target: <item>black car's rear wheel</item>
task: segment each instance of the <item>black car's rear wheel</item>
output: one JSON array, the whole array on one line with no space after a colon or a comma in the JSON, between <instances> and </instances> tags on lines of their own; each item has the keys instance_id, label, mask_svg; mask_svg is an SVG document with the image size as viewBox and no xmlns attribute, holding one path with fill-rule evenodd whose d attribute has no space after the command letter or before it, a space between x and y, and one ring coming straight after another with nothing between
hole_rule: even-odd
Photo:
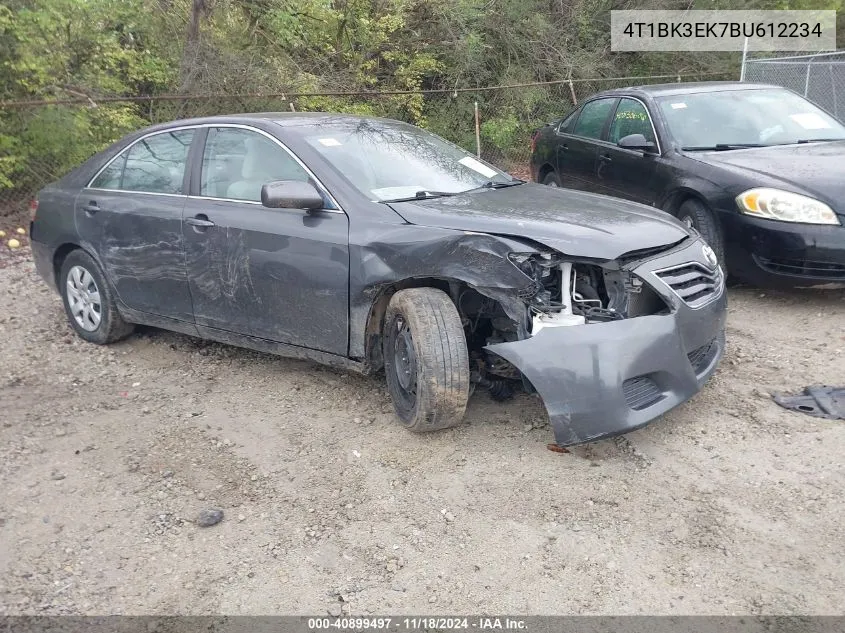
<instances>
[{"instance_id":1,"label":"black car's rear wheel","mask_svg":"<svg viewBox=\"0 0 845 633\"><path fill-rule=\"evenodd\" d=\"M398 291L392 298L386 312L383 342L383 354L388 389L397 415L405 427L416 432L432 431L457 425L463 419L469 394L469 366L467 346L462 325L456 307L444 292L430 288L415 288Z\"/></svg>"},{"instance_id":2,"label":"black car's rear wheel","mask_svg":"<svg viewBox=\"0 0 845 633\"><path fill-rule=\"evenodd\" d=\"M60 270L59 285L66 313L70 324L79 336L87 341L98 344L106 344L125 338L133 331L133 326L125 322L118 312L112 292L100 268L93 258L81 250L75 250L66 257Z\"/></svg>"},{"instance_id":3,"label":"black car's rear wheel","mask_svg":"<svg viewBox=\"0 0 845 633\"><path fill-rule=\"evenodd\" d=\"M547 174L543 179L542 184L553 187L562 187L561 183L557 175L552 171Z\"/></svg>"},{"instance_id":4,"label":"black car's rear wheel","mask_svg":"<svg viewBox=\"0 0 845 633\"><path fill-rule=\"evenodd\" d=\"M688 199L681 205L677 214L678 219L697 230L714 251L723 269L725 268L724 257L724 244L721 229L712 212L700 201L693 199Z\"/></svg>"}]
</instances>

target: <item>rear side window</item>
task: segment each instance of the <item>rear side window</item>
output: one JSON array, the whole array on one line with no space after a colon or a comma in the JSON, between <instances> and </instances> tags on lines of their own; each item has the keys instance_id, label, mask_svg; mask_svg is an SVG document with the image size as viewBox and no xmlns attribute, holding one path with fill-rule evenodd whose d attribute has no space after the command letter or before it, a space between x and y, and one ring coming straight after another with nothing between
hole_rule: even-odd
<instances>
[{"instance_id":1,"label":"rear side window","mask_svg":"<svg viewBox=\"0 0 845 633\"><path fill-rule=\"evenodd\" d=\"M573 134L587 138L600 139L604 125L608 117L615 102L615 98L606 98L588 102L582 107L581 114L576 122Z\"/></svg>"},{"instance_id":2,"label":"rear side window","mask_svg":"<svg viewBox=\"0 0 845 633\"><path fill-rule=\"evenodd\" d=\"M90 186L93 188L118 190L120 187L127 153L125 150L107 166L94 180Z\"/></svg>"},{"instance_id":3,"label":"rear side window","mask_svg":"<svg viewBox=\"0 0 845 633\"><path fill-rule=\"evenodd\" d=\"M176 130L178 131L163 132L138 141L129 149L123 174L121 190L153 193L182 194L184 177L188 153L195 130Z\"/></svg>"},{"instance_id":4,"label":"rear side window","mask_svg":"<svg viewBox=\"0 0 845 633\"><path fill-rule=\"evenodd\" d=\"M575 109L574 111L565 117L558 127L558 133L571 133L573 125L577 117L579 110Z\"/></svg>"}]
</instances>

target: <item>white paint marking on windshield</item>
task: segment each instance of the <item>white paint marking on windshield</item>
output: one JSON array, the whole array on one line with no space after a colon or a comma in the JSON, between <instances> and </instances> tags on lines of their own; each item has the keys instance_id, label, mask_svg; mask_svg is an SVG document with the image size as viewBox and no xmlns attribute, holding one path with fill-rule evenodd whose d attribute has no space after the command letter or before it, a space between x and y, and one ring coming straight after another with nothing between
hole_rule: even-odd
<instances>
[{"instance_id":1,"label":"white paint marking on windshield","mask_svg":"<svg viewBox=\"0 0 845 633\"><path fill-rule=\"evenodd\" d=\"M408 185L404 186L395 186L373 189L370 191L379 199L397 198L408 197L415 197L417 192L423 192L427 189L422 185Z\"/></svg>"},{"instance_id":2,"label":"white paint marking on windshield","mask_svg":"<svg viewBox=\"0 0 845 633\"><path fill-rule=\"evenodd\" d=\"M457 161L461 164L481 174L486 177L491 178L497 175L496 171L488 167L471 156L467 156Z\"/></svg>"},{"instance_id":3,"label":"white paint marking on windshield","mask_svg":"<svg viewBox=\"0 0 845 633\"><path fill-rule=\"evenodd\" d=\"M339 141L333 138L322 138L318 139L319 143L327 147L340 146L341 144Z\"/></svg>"},{"instance_id":4,"label":"white paint marking on windshield","mask_svg":"<svg viewBox=\"0 0 845 633\"><path fill-rule=\"evenodd\" d=\"M827 129L831 127L831 125L816 113L801 113L790 115L790 118L803 128L808 130Z\"/></svg>"},{"instance_id":5,"label":"white paint marking on windshield","mask_svg":"<svg viewBox=\"0 0 845 633\"><path fill-rule=\"evenodd\" d=\"M682 109L687 108L687 104L682 102L678 102L680 103L672 103L671 106L672 109Z\"/></svg>"}]
</instances>

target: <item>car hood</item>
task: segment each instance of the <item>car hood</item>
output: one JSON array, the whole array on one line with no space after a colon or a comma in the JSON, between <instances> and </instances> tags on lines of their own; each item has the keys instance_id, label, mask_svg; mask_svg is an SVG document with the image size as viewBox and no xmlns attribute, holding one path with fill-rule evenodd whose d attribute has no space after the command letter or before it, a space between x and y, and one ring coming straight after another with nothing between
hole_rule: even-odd
<instances>
[{"instance_id":1,"label":"car hood","mask_svg":"<svg viewBox=\"0 0 845 633\"><path fill-rule=\"evenodd\" d=\"M843 175L842 164L845 159L845 141L836 141L714 152L686 153L689 158L715 166L743 172L754 182L751 186L782 186L789 190L808 194L827 202L842 215L845 211L842 201L845 196L845 179Z\"/></svg>"},{"instance_id":2,"label":"car hood","mask_svg":"<svg viewBox=\"0 0 845 633\"><path fill-rule=\"evenodd\" d=\"M531 239L570 256L610 260L629 252L676 244L691 235L687 228L668 214L639 204L605 196L527 183L522 185L499 189L480 190L470 193L427 200L391 203L391 207L410 224Z\"/></svg>"}]
</instances>

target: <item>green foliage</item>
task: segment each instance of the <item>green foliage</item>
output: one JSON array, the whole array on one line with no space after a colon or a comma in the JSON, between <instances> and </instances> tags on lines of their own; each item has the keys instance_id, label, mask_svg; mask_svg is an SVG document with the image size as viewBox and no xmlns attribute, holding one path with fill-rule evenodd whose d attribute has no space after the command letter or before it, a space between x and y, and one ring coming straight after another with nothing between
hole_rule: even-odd
<instances>
[{"instance_id":1,"label":"green foliage","mask_svg":"<svg viewBox=\"0 0 845 633\"><path fill-rule=\"evenodd\" d=\"M504 151L512 147L516 144L520 131L520 123L514 115L511 114L504 117L499 117L486 120L480 127L482 140L493 145L497 149Z\"/></svg>"},{"instance_id":2,"label":"green foliage","mask_svg":"<svg viewBox=\"0 0 845 633\"><path fill-rule=\"evenodd\" d=\"M0 94L3 100L89 98L94 105L100 96L131 95L167 90L176 74L172 62L155 43L158 26L143 3L118 0L37 0L0 8L0 51L3 55ZM129 131L146 123L137 109L126 105L87 107L52 106L27 109L4 110L0 115L0 188L25 191L45 184Z\"/></svg>"},{"instance_id":3,"label":"green foliage","mask_svg":"<svg viewBox=\"0 0 845 633\"><path fill-rule=\"evenodd\" d=\"M0 8L0 97L3 101L77 98L90 99L87 106L7 108L0 111L0 189L22 192L41 186L129 130L157 121L188 116L255 110L322 110L394 117L422 125L465 147L475 147L474 102L480 103L482 148L491 158L515 161L524 155L531 129L568 111L573 101L568 85L543 86L512 90L450 93L451 89L589 77L730 71L738 75L738 55L730 53L699 55L676 53L613 54L609 49L610 9L627 7L613 0L249 0L7 0ZM740 6L719 0L696 0L692 8L817 8L818 0L749 0ZM228 95L232 98L119 105L98 103L104 97L167 94ZM246 93L283 93L413 91L442 89L441 93L257 99L241 97ZM573 89L579 99L611 85L576 83ZM676 0L649 0L643 8L679 8ZM845 0L824 0L823 4L841 13Z\"/></svg>"}]
</instances>

